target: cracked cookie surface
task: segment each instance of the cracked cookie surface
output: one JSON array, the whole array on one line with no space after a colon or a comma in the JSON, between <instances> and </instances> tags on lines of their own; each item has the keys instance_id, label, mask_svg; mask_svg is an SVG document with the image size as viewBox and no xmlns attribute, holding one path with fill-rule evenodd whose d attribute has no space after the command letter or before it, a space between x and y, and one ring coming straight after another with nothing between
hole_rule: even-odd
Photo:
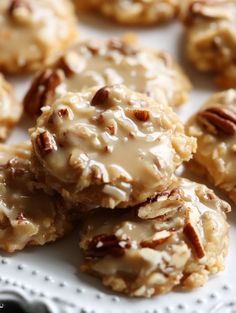
<instances>
[{"instance_id":1,"label":"cracked cookie surface","mask_svg":"<svg viewBox=\"0 0 236 313\"><path fill-rule=\"evenodd\" d=\"M198 146L195 154L193 160L190 161L189 166L197 173L199 173L199 169L202 168L202 174L207 174L210 179L214 184L227 192L234 202L236 202L236 90L232 89L214 94L201 109L200 111L189 120L186 126L186 130L188 134L196 137Z\"/></svg>"},{"instance_id":2,"label":"cracked cookie surface","mask_svg":"<svg viewBox=\"0 0 236 313\"><path fill-rule=\"evenodd\" d=\"M53 62L62 50L64 50L76 39L76 21L72 6L69 1L63 0L0 0L0 70L12 73L35 71Z\"/></svg>"},{"instance_id":3,"label":"cracked cookie surface","mask_svg":"<svg viewBox=\"0 0 236 313\"><path fill-rule=\"evenodd\" d=\"M79 9L93 10L97 13L99 13L119 23L127 25L146 25L162 23L174 18L177 14L179 10L179 1L175 0L112 0L114 1L106 0L74 0L76 3Z\"/></svg>"},{"instance_id":4,"label":"cracked cookie surface","mask_svg":"<svg viewBox=\"0 0 236 313\"><path fill-rule=\"evenodd\" d=\"M78 218L76 212L58 195L42 184L36 181L30 169L30 161L31 145L27 143L16 145L0 145L0 248L8 252L13 252L17 250L22 250L25 246L34 245L44 245L45 243L54 241L70 232L74 227Z\"/></svg>"},{"instance_id":5,"label":"cracked cookie surface","mask_svg":"<svg viewBox=\"0 0 236 313\"><path fill-rule=\"evenodd\" d=\"M215 195L213 191L202 185L177 177L175 182L165 191L158 194L153 198L137 207L126 210L118 210L98 209L91 213L83 223L80 236L80 246L84 255L84 260L81 269L101 278L104 285L116 291L125 293L131 296L142 296L149 297L167 292L177 286L187 289L196 288L205 285L210 275L221 271L224 267L224 263L228 245L228 226L225 213L230 212L230 206Z\"/></svg>"},{"instance_id":6,"label":"cracked cookie surface","mask_svg":"<svg viewBox=\"0 0 236 313\"><path fill-rule=\"evenodd\" d=\"M50 104L54 98L69 91L74 92L82 91L85 88L96 86L102 87L106 85L118 84L123 84L135 91L144 93L160 102L166 102L173 107L178 106L186 102L191 85L187 77L168 53L160 52L142 47L136 42L128 42L128 38L124 37L105 41L88 40L78 44L63 55L54 67L41 72L35 77L31 86L25 97L24 102L25 110L31 115L35 116L41 113L41 107L46 104Z\"/></svg>"},{"instance_id":7,"label":"cracked cookie surface","mask_svg":"<svg viewBox=\"0 0 236 313\"><path fill-rule=\"evenodd\" d=\"M17 123L20 119L23 109L22 105L17 101L14 95L13 90L11 86L5 79L1 73L0 76L0 142L5 141L9 135L12 129Z\"/></svg>"},{"instance_id":8,"label":"cracked cookie surface","mask_svg":"<svg viewBox=\"0 0 236 313\"><path fill-rule=\"evenodd\" d=\"M114 85L101 88L95 87L80 93L68 93L49 106L44 107L42 115L38 118L36 127L30 131L34 151L33 162L33 169L37 176L43 178L48 185L55 189L65 197L75 202L87 203L93 206L102 206L112 208L117 206L124 207L142 202L158 190L162 190L170 183L171 177L175 170L184 160L188 160L195 149L195 139L185 135L183 126L176 115L168 105L158 103L152 99L142 94L134 92L121 85Z\"/></svg>"}]
</instances>

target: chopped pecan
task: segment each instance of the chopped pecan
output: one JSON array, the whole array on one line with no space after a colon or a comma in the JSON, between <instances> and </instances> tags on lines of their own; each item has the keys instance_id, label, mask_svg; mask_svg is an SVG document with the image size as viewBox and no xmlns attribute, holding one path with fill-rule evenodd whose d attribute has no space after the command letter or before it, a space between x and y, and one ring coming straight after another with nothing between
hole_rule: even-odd
<instances>
[{"instance_id":1,"label":"chopped pecan","mask_svg":"<svg viewBox=\"0 0 236 313\"><path fill-rule=\"evenodd\" d=\"M58 63L58 67L62 69L64 72L66 77L69 77L76 73L79 73L80 71L80 60L78 54L72 51L70 51L66 53L59 59Z\"/></svg>"},{"instance_id":2,"label":"chopped pecan","mask_svg":"<svg viewBox=\"0 0 236 313\"><path fill-rule=\"evenodd\" d=\"M10 5L8 9L8 14L11 16L13 16L15 11L22 8L28 11L28 12L32 12L32 9L28 1L26 0L12 0Z\"/></svg>"},{"instance_id":3,"label":"chopped pecan","mask_svg":"<svg viewBox=\"0 0 236 313\"><path fill-rule=\"evenodd\" d=\"M47 131L45 131L36 136L36 143L40 151L46 154L49 153L54 150L57 150L57 146L55 140L51 134Z\"/></svg>"},{"instance_id":4,"label":"chopped pecan","mask_svg":"<svg viewBox=\"0 0 236 313\"><path fill-rule=\"evenodd\" d=\"M198 117L198 121L204 125L206 128L207 126L208 131L216 135L218 131L226 135L230 136L235 134L236 132L236 111L235 111L231 108L224 106L220 106L222 107L214 106L216 107L211 107L206 109L203 111L199 112Z\"/></svg>"},{"instance_id":5,"label":"chopped pecan","mask_svg":"<svg viewBox=\"0 0 236 313\"><path fill-rule=\"evenodd\" d=\"M185 224L183 231L186 236L187 237L194 248L197 256L199 258L201 258L205 256L205 250L203 245L201 239L199 232L196 226L195 225L194 221L191 220L190 211L191 213L190 209L186 211Z\"/></svg>"},{"instance_id":6,"label":"chopped pecan","mask_svg":"<svg viewBox=\"0 0 236 313\"><path fill-rule=\"evenodd\" d=\"M61 109L57 111L58 116L62 118L68 117L69 115L68 109L66 108L62 109Z\"/></svg>"},{"instance_id":7,"label":"chopped pecan","mask_svg":"<svg viewBox=\"0 0 236 313\"><path fill-rule=\"evenodd\" d=\"M158 245L160 245L164 243L169 239L171 238L172 234L170 231L163 230L155 234L152 238L145 240L141 241L140 243L141 247L155 248Z\"/></svg>"},{"instance_id":8,"label":"chopped pecan","mask_svg":"<svg viewBox=\"0 0 236 313\"><path fill-rule=\"evenodd\" d=\"M136 110L134 110L134 116L135 116L137 120L144 122L148 120L149 118L149 111L145 110L141 109L143 110L138 109Z\"/></svg>"},{"instance_id":9,"label":"chopped pecan","mask_svg":"<svg viewBox=\"0 0 236 313\"><path fill-rule=\"evenodd\" d=\"M95 94L91 101L91 105L94 106L102 105L106 105L108 101L109 95L109 91L107 87L102 87L104 88L99 89Z\"/></svg>"},{"instance_id":10,"label":"chopped pecan","mask_svg":"<svg viewBox=\"0 0 236 313\"><path fill-rule=\"evenodd\" d=\"M112 235L101 234L94 237L93 238L89 243L88 247L88 251L86 252L86 256L89 257L103 257L107 255L111 255L117 257L123 256L125 252L125 249L129 249L131 246L130 239L122 240L117 237L118 236Z\"/></svg>"},{"instance_id":11,"label":"chopped pecan","mask_svg":"<svg viewBox=\"0 0 236 313\"><path fill-rule=\"evenodd\" d=\"M108 48L115 50L121 51L120 52L124 55L136 55L138 51L137 47L124 41L119 39L113 38L108 43Z\"/></svg>"},{"instance_id":12,"label":"chopped pecan","mask_svg":"<svg viewBox=\"0 0 236 313\"><path fill-rule=\"evenodd\" d=\"M64 74L62 70L58 69L58 70L47 69L40 73L34 80L30 88L24 98L24 106L25 110L29 115L34 116L40 115L41 109L44 105L49 104L53 99L55 95L55 91L57 86L61 84L64 79Z\"/></svg>"}]
</instances>

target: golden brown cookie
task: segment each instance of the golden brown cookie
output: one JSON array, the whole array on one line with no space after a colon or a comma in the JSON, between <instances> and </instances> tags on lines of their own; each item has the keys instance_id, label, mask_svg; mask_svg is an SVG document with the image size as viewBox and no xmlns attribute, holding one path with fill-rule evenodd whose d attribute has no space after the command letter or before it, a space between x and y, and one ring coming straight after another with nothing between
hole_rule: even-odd
<instances>
[{"instance_id":1,"label":"golden brown cookie","mask_svg":"<svg viewBox=\"0 0 236 313\"><path fill-rule=\"evenodd\" d=\"M2 0L0 2L0 70L12 73L25 72L38 70L47 65L51 64L58 56L61 51L66 49L76 39L76 21L71 1L63 0Z\"/></svg>"},{"instance_id":2,"label":"golden brown cookie","mask_svg":"<svg viewBox=\"0 0 236 313\"><path fill-rule=\"evenodd\" d=\"M79 93L67 93L49 106L44 106L42 115L38 118L36 126L31 132L34 154L33 171L40 176L44 176L46 183L71 201L98 206L113 208L117 206L126 207L141 202L158 190L162 190L170 183L171 177L177 167L185 160L189 160L196 147L194 138L185 136L183 125L169 106L155 101L147 96L130 90L122 85L114 85L101 88L95 87Z\"/></svg>"},{"instance_id":3,"label":"golden brown cookie","mask_svg":"<svg viewBox=\"0 0 236 313\"><path fill-rule=\"evenodd\" d=\"M202 185L184 179L178 178L166 191L159 193L147 202L137 207L126 210L118 210L98 209L91 213L83 223L81 231L80 245L85 257L81 269L98 277L102 280L103 284L113 290L133 296L149 297L168 292L177 286L186 289L196 288L204 285L211 274L215 274L223 269L228 246L228 226L225 213L230 211L230 206L215 195L213 191Z\"/></svg>"},{"instance_id":4,"label":"golden brown cookie","mask_svg":"<svg viewBox=\"0 0 236 313\"><path fill-rule=\"evenodd\" d=\"M204 175L206 173L212 182L227 192L232 199L236 202L236 92L233 88L223 92L215 93L206 103L197 114L194 115L188 122L186 126L186 130L188 134L197 138L198 147L193 159L188 165L196 172L198 173L201 168Z\"/></svg>"},{"instance_id":5,"label":"golden brown cookie","mask_svg":"<svg viewBox=\"0 0 236 313\"><path fill-rule=\"evenodd\" d=\"M25 246L34 245L44 245L45 243L53 241L64 236L74 228L78 219L78 215L75 210L58 195L42 184L36 181L30 169L30 150L31 144L5 145L0 145L0 248L8 252L13 252L17 250L22 250Z\"/></svg>"}]
</instances>

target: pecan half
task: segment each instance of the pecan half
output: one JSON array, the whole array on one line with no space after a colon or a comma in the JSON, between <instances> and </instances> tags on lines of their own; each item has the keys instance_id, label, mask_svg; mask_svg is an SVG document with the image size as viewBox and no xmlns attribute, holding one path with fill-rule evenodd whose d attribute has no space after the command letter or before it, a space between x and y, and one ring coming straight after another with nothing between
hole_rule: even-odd
<instances>
[{"instance_id":1,"label":"pecan half","mask_svg":"<svg viewBox=\"0 0 236 313\"><path fill-rule=\"evenodd\" d=\"M125 249L129 249L131 246L130 240L128 239L124 240L119 239L116 235L111 235L101 234L96 236L89 242L88 249L86 253L87 258L88 257L103 257L107 255L111 255L115 257L119 257L124 255L125 251Z\"/></svg>"},{"instance_id":2,"label":"pecan half","mask_svg":"<svg viewBox=\"0 0 236 313\"><path fill-rule=\"evenodd\" d=\"M94 106L102 105L106 105L108 101L109 95L109 91L107 87L102 87L104 88L99 89L95 94L91 101L91 105Z\"/></svg>"},{"instance_id":3,"label":"pecan half","mask_svg":"<svg viewBox=\"0 0 236 313\"><path fill-rule=\"evenodd\" d=\"M145 110L141 109L143 110L138 109L136 110L134 110L134 115L137 120L144 122L148 120L149 118L149 111Z\"/></svg>"},{"instance_id":4,"label":"pecan half","mask_svg":"<svg viewBox=\"0 0 236 313\"><path fill-rule=\"evenodd\" d=\"M25 96L23 101L25 110L28 114L32 116L36 116L40 115L42 107L52 101L55 95L56 87L62 83L64 79L64 73L61 69L57 70L47 69L40 73L34 80L30 88Z\"/></svg>"},{"instance_id":5,"label":"pecan half","mask_svg":"<svg viewBox=\"0 0 236 313\"><path fill-rule=\"evenodd\" d=\"M220 106L222 107L214 106L216 107L211 107L206 109L206 110L199 112L198 117L198 121L204 125L208 130L210 132L216 135L219 131L220 132L226 135L234 135L236 132L236 111L230 108L225 106Z\"/></svg>"},{"instance_id":6,"label":"pecan half","mask_svg":"<svg viewBox=\"0 0 236 313\"><path fill-rule=\"evenodd\" d=\"M8 9L8 13L10 16L14 16L14 12L19 9L23 9L22 8L28 11L28 12L32 12L32 9L28 1L24 0L12 0L10 5Z\"/></svg>"},{"instance_id":7,"label":"pecan half","mask_svg":"<svg viewBox=\"0 0 236 313\"><path fill-rule=\"evenodd\" d=\"M49 153L54 150L57 150L57 146L55 140L51 134L47 131L45 131L36 136L36 144L40 151L44 153L45 154Z\"/></svg>"}]
</instances>

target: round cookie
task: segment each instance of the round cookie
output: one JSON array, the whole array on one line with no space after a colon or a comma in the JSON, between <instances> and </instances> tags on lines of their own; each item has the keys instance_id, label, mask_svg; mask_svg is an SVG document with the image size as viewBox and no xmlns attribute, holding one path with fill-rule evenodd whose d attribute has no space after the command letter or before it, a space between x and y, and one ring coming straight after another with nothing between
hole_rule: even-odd
<instances>
[{"instance_id":1,"label":"round cookie","mask_svg":"<svg viewBox=\"0 0 236 313\"><path fill-rule=\"evenodd\" d=\"M114 85L101 88L96 87L85 90L81 93L68 93L54 102L49 106L44 107L42 115L38 118L36 127L32 131L31 137L34 151L34 160L33 169L37 176L45 179L46 183L73 202L113 208L117 206L124 207L142 202L158 190L163 190L170 181L172 175L177 167L185 160L189 160L196 147L194 138L187 137L184 132L184 127L170 107L164 104L156 102L145 95L134 92L122 85Z\"/></svg>"},{"instance_id":2,"label":"round cookie","mask_svg":"<svg viewBox=\"0 0 236 313\"><path fill-rule=\"evenodd\" d=\"M216 80L217 84L221 87L227 88L236 86L236 72L232 69L236 64L236 0L213 0L209 1L199 0L189 0L184 2L182 13L182 18L186 31L186 54L188 58L199 71L211 71L219 73Z\"/></svg>"},{"instance_id":3,"label":"round cookie","mask_svg":"<svg viewBox=\"0 0 236 313\"><path fill-rule=\"evenodd\" d=\"M144 48L136 43L129 43L127 38L104 41L87 40L78 44L64 54L54 68L44 70L35 77L31 86L24 99L25 110L31 115L40 115L42 105L51 103L54 97L61 95L68 91L77 92L89 87L110 85L119 83L125 85L133 90L146 94L160 102L166 102L172 106L178 106L182 104L187 100L188 92L191 87L189 80L168 53L160 52Z\"/></svg>"},{"instance_id":4,"label":"round cookie","mask_svg":"<svg viewBox=\"0 0 236 313\"><path fill-rule=\"evenodd\" d=\"M0 248L8 252L13 252L17 250L22 250L25 246L32 245L43 245L48 242L54 241L59 238L65 235L72 230L78 220L77 213L57 194L53 192L42 184L36 181L30 169L30 149L31 145L26 143L17 145L0 145Z\"/></svg>"},{"instance_id":5,"label":"round cookie","mask_svg":"<svg viewBox=\"0 0 236 313\"><path fill-rule=\"evenodd\" d=\"M21 116L23 110L22 106L18 103L13 94L13 90L9 83L5 80L3 76L0 74L0 142L5 141L12 129L19 120Z\"/></svg>"},{"instance_id":6,"label":"round cookie","mask_svg":"<svg viewBox=\"0 0 236 313\"><path fill-rule=\"evenodd\" d=\"M225 213L230 212L230 206L215 195L213 191L202 185L177 177L175 182L165 191L156 195L147 202L129 210L113 210L103 209L94 211L83 221L80 237L80 246L84 255L84 262L81 266L81 270L92 274L101 278L104 285L116 291L133 296L149 297L167 292L177 286L187 289L197 288L204 285L211 274L215 274L223 269L228 246L228 226Z\"/></svg>"},{"instance_id":7,"label":"round cookie","mask_svg":"<svg viewBox=\"0 0 236 313\"><path fill-rule=\"evenodd\" d=\"M200 111L189 120L186 126L187 134L197 137L197 150L193 158L188 165L199 174L200 167L202 170L202 174L207 174L213 183L226 191L236 204L236 90L232 89L214 94L201 109Z\"/></svg>"},{"instance_id":8,"label":"round cookie","mask_svg":"<svg viewBox=\"0 0 236 313\"><path fill-rule=\"evenodd\" d=\"M98 12L104 16L116 21L121 24L130 25L146 25L162 23L174 18L177 14L179 10L179 0L112 0L114 1L106 0L75 0L79 9L93 10L97 13Z\"/></svg>"},{"instance_id":9,"label":"round cookie","mask_svg":"<svg viewBox=\"0 0 236 313\"><path fill-rule=\"evenodd\" d=\"M0 70L11 73L26 72L38 70L47 65L51 64L58 56L61 51L67 48L76 39L76 21L71 1L63 0L2 0L0 2Z\"/></svg>"}]
</instances>

